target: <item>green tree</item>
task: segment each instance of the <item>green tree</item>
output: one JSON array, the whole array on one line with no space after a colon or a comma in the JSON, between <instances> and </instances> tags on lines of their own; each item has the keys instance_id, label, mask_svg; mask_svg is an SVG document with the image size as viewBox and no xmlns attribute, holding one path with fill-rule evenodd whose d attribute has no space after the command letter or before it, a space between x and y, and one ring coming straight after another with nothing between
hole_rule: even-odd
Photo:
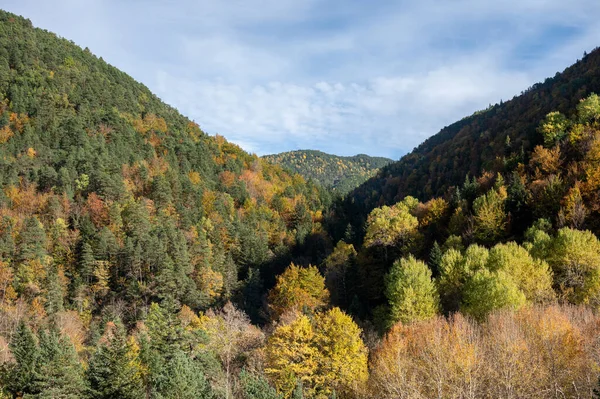
<instances>
[{"instance_id":1,"label":"green tree","mask_svg":"<svg viewBox=\"0 0 600 399\"><path fill-rule=\"evenodd\" d=\"M211 387L204 375L203 370L200 364L181 351L177 351L171 358L165 366L164 373L164 378L160 387L160 392L153 396L157 399L212 399L214 395Z\"/></svg>"},{"instance_id":2,"label":"green tree","mask_svg":"<svg viewBox=\"0 0 600 399\"><path fill-rule=\"evenodd\" d=\"M38 360L40 355L34 334L29 327L22 321L18 327L10 342L9 346L14 357L15 361L14 365L9 369L7 381L5 382L10 392L17 397L32 393L33 383Z\"/></svg>"},{"instance_id":3,"label":"green tree","mask_svg":"<svg viewBox=\"0 0 600 399\"><path fill-rule=\"evenodd\" d=\"M559 112L549 112L538 128L544 139L544 143L546 147L552 147L566 136L570 125L569 120L564 115Z\"/></svg>"},{"instance_id":4,"label":"green tree","mask_svg":"<svg viewBox=\"0 0 600 399\"><path fill-rule=\"evenodd\" d=\"M442 305L446 312L455 312L459 310L463 299L465 285L477 271L485 269L489 255L489 251L485 248L478 245L472 245L467 248L464 254L455 249L450 249L443 254L440 266L440 275L437 281Z\"/></svg>"},{"instance_id":5,"label":"green tree","mask_svg":"<svg viewBox=\"0 0 600 399\"><path fill-rule=\"evenodd\" d=\"M578 114L579 118L582 123L595 123L600 121L600 98L597 94L593 93L586 98L581 100L577 107Z\"/></svg>"},{"instance_id":6,"label":"green tree","mask_svg":"<svg viewBox=\"0 0 600 399\"><path fill-rule=\"evenodd\" d=\"M260 375L253 374L243 369L239 376L241 388L244 399L281 399L281 397L273 387L271 387L266 379Z\"/></svg>"},{"instance_id":7,"label":"green tree","mask_svg":"<svg viewBox=\"0 0 600 399\"><path fill-rule=\"evenodd\" d=\"M93 399L111 399L115 398L132 399L137 399L145 396L142 380L138 354L139 350L135 342L127 339L125 329L121 321L107 322L105 331L98 343L89 363L89 367L87 371L87 377L89 385L89 397Z\"/></svg>"},{"instance_id":8,"label":"green tree","mask_svg":"<svg viewBox=\"0 0 600 399\"><path fill-rule=\"evenodd\" d=\"M74 347L69 338L51 330L40 333L39 346L39 352L40 354L33 384L33 389L36 393L32 397L43 399L75 399L83 397L85 392L86 387L83 370Z\"/></svg>"},{"instance_id":9,"label":"green tree","mask_svg":"<svg viewBox=\"0 0 600 399\"><path fill-rule=\"evenodd\" d=\"M502 271L492 272L485 269L477 271L464 287L464 298L461 307L461 311L473 317L478 320L483 320L492 310L509 308L512 309L518 309L526 303L526 297L511 277Z\"/></svg>"},{"instance_id":10,"label":"green tree","mask_svg":"<svg viewBox=\"0 0 600 399\"><path fill-rule=\"evenodd\" d=\"M581 231L568 228L561 228L551 243L547 257L548 262L554 272L554 282L560 297L574 304L590 304L594 306L600 305L600 242L596 236L589 231Z\"/></svg>"},{"instance_id":11,"label":"green tree","mask_svg":"<svg viewBox=\"0 0 600 399\"><path fill-rule=\"evenodd\" d=\"M436 287L431 278L431 271L424 262L417 260L411 255L407 258L403 258L395 262L385 280L385 293L390 306L389 324L392 325L399 321L407 323L428 319L436 315L439 308L439 299Z\"/></svg>"},{"instance_id":12,"label":"green tree","mask_svg":"<svg viewBox=\"0 0 600 399\"><path fill-rule=\"evenodd\" d=\"M554 292L552 288L552 273L548 265L545 261L533 258L526 249L513 242L503 244L498 244L490 250L486 266L489 271L504 271L516 284L523 293L528 301L540 303L548 302L554 298Z\"/></svg>"}]
</instances>

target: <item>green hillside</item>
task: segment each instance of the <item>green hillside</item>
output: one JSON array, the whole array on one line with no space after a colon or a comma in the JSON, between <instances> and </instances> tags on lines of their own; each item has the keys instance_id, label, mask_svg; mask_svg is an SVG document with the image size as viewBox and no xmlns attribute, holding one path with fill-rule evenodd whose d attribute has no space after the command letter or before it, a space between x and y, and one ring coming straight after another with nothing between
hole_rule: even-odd
<instances>
[{"instance_id":1,"label":"green hillside","mask_svg":"<svg viewBox=\"0 0 600 399\"><path fill-rule=\"evenodd\" d=\"M377 170L392 162L392 160L384 157L373 157L363 154L346 157L333 155L313 150L299 150L264 156L263 158L293 172L301 175L306 179L312 179L336 193L345 194L363 183L375 174Z\"/></svg>"}]
</instances>

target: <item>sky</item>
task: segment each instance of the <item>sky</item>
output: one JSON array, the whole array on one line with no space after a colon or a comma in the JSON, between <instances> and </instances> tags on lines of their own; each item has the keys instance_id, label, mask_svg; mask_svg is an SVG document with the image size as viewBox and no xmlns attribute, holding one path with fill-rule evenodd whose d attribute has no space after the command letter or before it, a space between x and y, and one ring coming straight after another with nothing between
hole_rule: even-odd
<instances>
[{"instance_id":1,"label":"sky","mask_svg":"<svg viewBox=\"0 0 600 399\"><path fill-rule=\"evenodd\" d=\"M394 0L181 0L177 1L137 0L0 0L0 8L28 17L35 26L52 31L86 48L147 86L162 99L199 124L206 133L222 135L248 151L261 155L299 149L316 149L339 155L365 154L399 158L445 126L501 100L506 101L537 82L555 75L600 44L600 0Z\"/></svg>"}]
</instances>

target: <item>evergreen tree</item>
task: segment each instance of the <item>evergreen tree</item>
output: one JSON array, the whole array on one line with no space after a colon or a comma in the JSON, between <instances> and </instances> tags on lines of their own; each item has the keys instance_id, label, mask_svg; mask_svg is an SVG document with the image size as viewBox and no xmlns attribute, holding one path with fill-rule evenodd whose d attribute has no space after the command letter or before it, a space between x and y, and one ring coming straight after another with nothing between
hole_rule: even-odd
<instances>
[{"instance_id":1,"label":"evergreen tree","mask_svg":"<svg viewBox=\"0 0 600 399\"><path fill-rule=\"evenodd\" d=\"M193 360L182 351L178 351L171 358L165 366L164 371L164 377L162 383L154 397L157 399L212 399L214 395L211 388L204 375L202 368L199 363Z\"/></svg>"},{"instance_id":2,"label":"evergreen tree","mask_svg":"<svg viewBox=\"0 0 600 399\"><path fill-rule=\"evenodd\" d=\"M240 382L243 394L245 399L281 399L281 395L278 394L274 388L270 386L268 382L264 377L250 373L245 370L240 373Z\"/></svg>"},{"instance_id":3,"label":"evergreen tree","mask_svg":"<svg viewBox=\"0 0 600 399\"><path fill-rule=\"evenodd\" d=\"M89 384L89 398L94 399L114 399L118 398L129 399L139 399L145 396L142 383L137 347L132 341L128 342L124 326L120 321L107 323L104 335L97 344L96 349L90 360L87 372L87 377Z\"/></svg>"},{"instance_id":4,"label":"evergreen tree","mask_svg":"<svg viewBox=\"0 0 600 399\"><path fill-rule=\"evenodd\" d=\"M304 394L302 381L299 379L298 378L295 389L293 390L291 399L304 399Z\"/></svg>"},{"instance_id":5,"label":"evergreen tree","mask_svg":"<svg viewBox=\"0 0 600 399\"><path fill-rule=\"evenodd\" d=\"M57 264L53 264L48 271L46 282L46 301L45 305L48 315L53 315L63 310L63 289L60 280L58 272L59 272Z\"/></svg>"},{"instance_id":6,"label":"evergreen tree","mask_svg":"<svg viewBox=\"0 0 600 399\"><path fill-rule=\"evenodd\" d=\"M79 271L82 281L89 285L90 282L93 275L95 264L95 259L93 250L91 246L88 242L84 242L81 247L81 252L79 258Z\"/></svg>"},{"instance_id":7,"label":"evergreen tree","mask_svg":"<svg viewBox=\"0 0 600 399\"><path fill-rule=\"evenodd\" d=\"M39 353L34 334L29 327L22 321L19 325L13 337L10 342L10 349L15 359L15 363L9 371L8 378L6 383L10 392L17 397L21 396L25 394L32 393L32 386L39 357Z\"/></svg>"},{"instance_id":8,"label":"evergreen tree","mask_svg":"<svg viewBox=\"0 0 600 399\"><path fill-rule=\"evenodd\" d=\"M68 338L64 336L61 337L57 331L49 331L40 333L39 346L39 352L40 354L33 384L34 397L42 399L74 399L81 398L84 394L86 387L82 368L74 348L72 344Z\"/></svg>"},{"instance_id":9,"label":"evergreen tree","mask_svg":"<svg viewBox=\"0 0 600 399\"><path fill-rule=\"evenodd\" d=\"M435 241L430 252L429 257L429 265L432 271L432 274L435 276L439 275L441 262L443 256L443 252L440 246L437 241Z\"/></svg>"}]
</instances>

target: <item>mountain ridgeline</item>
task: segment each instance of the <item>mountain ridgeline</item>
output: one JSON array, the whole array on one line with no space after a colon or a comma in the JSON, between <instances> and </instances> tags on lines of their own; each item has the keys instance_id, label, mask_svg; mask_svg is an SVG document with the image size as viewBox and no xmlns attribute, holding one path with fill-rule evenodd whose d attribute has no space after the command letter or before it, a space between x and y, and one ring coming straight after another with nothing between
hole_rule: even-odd
<instances>
[{"instance_id":1,"label":"mountain ridgeline","mask_svg":"<svg viewBox=\"0 0 600 399\"><path fill-rule=\"evenodd\" d=\"M513 170L520 163L527 163L535 146L543 142L543 138L537 131L540 122L549 112L558 111L570 118L576 114L576 106L580 100L591 93L600 93L600 50L596 49L556 76L534 85L518 96L467 117L446 127L399 160L384 167L372 178L348 196L348 214L361 214L363 223L368 212L377 206L399 202L404 196L411 195L424 200L436 196L447 195L453 187L461 185L467 175L473 177L481 175L485 171L493 173Z\"/></svg>"},{"instance_id":2,"label":"mountain ridgeline","mask_svg":"<svg viewBox=\"0 0 600 399\"><path fill-rule=\"evenodd\" d=\"M600 51L595 51L562 73L509 101L448 126L398 162L363 156L335 157L312 150L258 158L218 136L210 136L135 80L73 43L32 26L29 20L0 10L0 399L36 398L95 399L277 399L548 398L597 398L600 361L600 96ZM344 197L337 195L377 173Z\"/></svg>"},{"instance_id":3,"label":"mountain ridgeline","mask_svg":"<svg viewBox=\"0 0 600 399\"><path fill-rule=\"evenodd\" d=\"M299 150L264 156L263 158L290 171L301 175L306 179L312 179L336 193L343 195L357 187L373 176L379 169L392 162L392 160L384 157L373 157L363 154L345 157L333 155L313 150Z\"/></svg>"}]
</instances>

